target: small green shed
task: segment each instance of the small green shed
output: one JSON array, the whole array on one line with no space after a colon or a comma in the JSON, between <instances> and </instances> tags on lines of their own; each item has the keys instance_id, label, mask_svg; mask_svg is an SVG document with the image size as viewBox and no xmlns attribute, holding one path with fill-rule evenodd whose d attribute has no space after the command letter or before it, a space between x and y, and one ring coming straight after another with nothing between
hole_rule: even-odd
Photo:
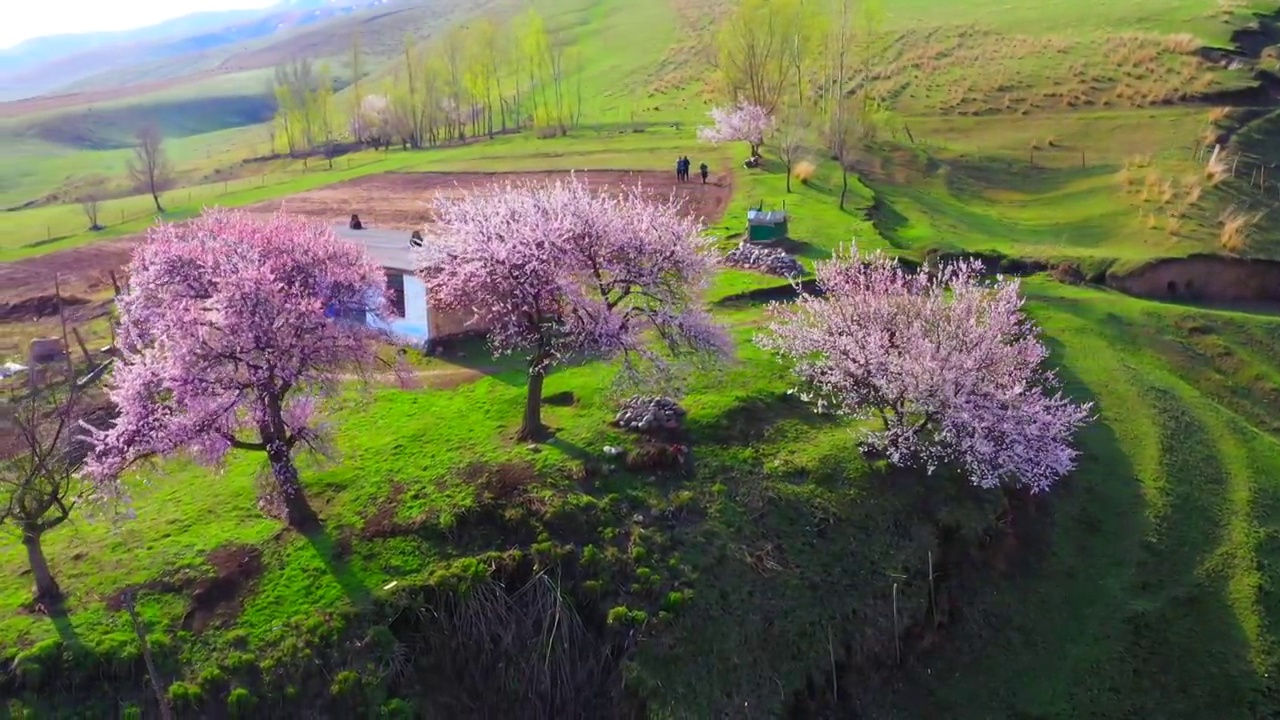
<instances>
[{"instance_id":1,"label":"small green shed","mask_svg":"<svg viewBox=\"0 0 1280 720\"><path fill-rule=\"evenodd\" d=\"M781 210L764 210L762 201L754 208L747 209L747 229L746 238L748 242L763 244L772 243L788 237L788 218L784 203Z\"/></svg>"}]
</instances>

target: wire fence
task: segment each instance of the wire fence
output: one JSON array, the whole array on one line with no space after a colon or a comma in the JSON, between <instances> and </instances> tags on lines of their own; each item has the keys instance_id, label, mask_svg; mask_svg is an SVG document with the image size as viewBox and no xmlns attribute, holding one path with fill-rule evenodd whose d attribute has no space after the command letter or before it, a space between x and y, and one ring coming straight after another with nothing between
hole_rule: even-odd
<instances>
[{"instance_id":1,"label":"wire fence","mask_svg":"<svg viewBox=\"0 0 1280 720\"><path fill-rule=\"evenodd\" d=\"M189 187L173 189L160 194L160 203L166 212L158 212L149 196L137 195L97 201L96 221L100 231L141 222L151 223L167 217L185 217L207 206L217 204L226 197L285 182L316 173L357 169L381 161L381 157L367 158L337 157L331 161L321 157L302 158L288 169L226 178ZM89 211L80 203L16 211L17 220L10 225L14 238L10 248L32 249L92 231ZM25 219L20 215L27 212L47 217Z\"/></svg>"}]
</instances>

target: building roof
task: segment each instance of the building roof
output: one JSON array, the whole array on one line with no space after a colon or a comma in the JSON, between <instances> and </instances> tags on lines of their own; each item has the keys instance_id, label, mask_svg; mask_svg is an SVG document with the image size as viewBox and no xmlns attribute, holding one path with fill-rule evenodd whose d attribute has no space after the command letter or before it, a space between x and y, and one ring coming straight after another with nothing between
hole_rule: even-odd
<instances>
[{"instance_id":1,"label":"building roof","mask_svg":"<svg viewBox=\"0 0 1280 720\"><path fill-rule=\"evenodd\" d=\"M409 272L415 270L420 261L416 254L431 250L431 238L427 237L422 250L413 248L409 245L410 231L369 228L354 231L345 225L334 227L336 236L341 240L364 246L372 258L384 268Z\"/></svg>"}]
</instances>

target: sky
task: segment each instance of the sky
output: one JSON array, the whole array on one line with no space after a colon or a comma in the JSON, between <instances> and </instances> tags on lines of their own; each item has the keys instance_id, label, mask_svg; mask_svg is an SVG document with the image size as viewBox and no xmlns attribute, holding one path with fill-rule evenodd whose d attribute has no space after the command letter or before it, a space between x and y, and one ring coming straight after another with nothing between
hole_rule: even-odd
<instances>
[{"instance_id":1,"label":"sky","mask_svg":"<svg viewBox=\"0 0 1280 720\"><path fill-rule=\"evenodd\" d=\"M61 34L122 30L146 26L197 12L217 10L259 8L273 5L278 0L0 0L0 48L7 48L30 38Z\"/></svg>"}]
</instances>

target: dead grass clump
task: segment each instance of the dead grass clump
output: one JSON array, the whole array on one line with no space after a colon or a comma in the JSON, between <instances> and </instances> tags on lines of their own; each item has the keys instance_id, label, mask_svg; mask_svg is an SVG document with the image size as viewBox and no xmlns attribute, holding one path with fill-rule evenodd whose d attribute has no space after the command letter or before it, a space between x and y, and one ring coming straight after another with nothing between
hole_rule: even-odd
<instances>
[{"instance_id":1,"label":"dead grass clump","mask_svg":"<svg viewBox=\"0 0 1280 720\"><path fill-rule=\"evenodd\" d=\"M1153 211L1152 213L1148 214L1146 218L1146 227L1153 230L1158 227L1158 221L1156 215Z\"/></svg>"},{"instance_id":2,"label":"dead grass clump","mask_svg":"<svg viewBox=\"0 0 1280 720\"><path fill-rule=\"evenodd\" d=\"M1196 36L1190 33L1179 33L1170 35L1164 37L1164 47L1169 51L1181 54L1191 54L1197 52L1202 45Z\"/></svg>"},{"instance_id":3,"label":"dead grass clump","mask_svg":"<svg viewBox=\"0 0 1280 720\"><path fill-rule=\"evenodd\" d=\"M810 161L804 160L797 163L793 168L792 173L794 178L804 184L815 175L817 169L815 164Z\"/></svg>"},{"instance_id":4,"label":"dead grass clump","mask_svg":"<svg viewBox=\"0 0 1280 720\"><path fill-rule=\"evenodd\" d=\"M1185 180L1183 189L1185 193L1183 204L1187 207L1194 206L1200 199L1203 193L1204 187L1197 178L1192 177Z\"/></svg>"},{"instance_id":5,"label":"dead grass clump","mask_svg":"<svg viewBox=\"0 0 1280 720\"><path fill-rule=\"evenodd\" d=\"M1219 217L1220 227L1219 237L1222 248L1228 252L1235 254L1242 252L1248 248L1252 229L1263 216L1264 212L1251 212L1232 206L1225 210Z\"/></svg>"},{"instance_id":6,"label":"dead grass clump","mask_svg":"<svg viewBox=\"0 0 1280 720\"><path fill-rule=\"evenodd\" d=\"M1166 217L1166 231L1170 236L1175 237L1180 235L1183 225L1183 221L1181 217L1175 214L1171 214Z\"/></svg>"},{"instance_id":7,"label":"dead grass clump","mask_svg":"<svg viewBox=\"0 0 1280 720\"><path fill-rule=\"evenodd\" d=\"M1131 189L1134 183L1134 179L1128 166L1127 165L1117 172L1117 180L1121 186L1125 188L1126 192Z\"/></svg>"},{"instance_id":8,"label":"dead grass clump","mask_svg":"<svg viewBox=\"0 0 1280 720\"><path fill-rule=\"evenodd\" d=\"M1163 206L1167 205L1172 202L1175 196L1176 192L1173 181L1171 179L1164 182L1160 189L1160 204Z\"/></svg>"},{"instance_id":9,"label":"dead grass clump","mask_svg":"<svg viewBox=\"0 0 1280 720\"><path fill-rule=\"evenodd\" d=\"M1229 163L1225 153L1219 153L1217 157L1211 158L1204 170L1205 178L1211 186L1217 185L1227 178L1231 173L1231 164Z\"/></svg>"},{"instance_id":10,"label":"dead grass clump","mask_svg":"<svg viewBox=\"0 0 1280 720\"><path fill-rule=\"evenodd\" d=\"M1229 118L1232 110L1233 109L1229 107L1222 106L1211 109L1208 116L1209 123L1213 124L1217 124Z\"/></svg>"},{"instance_id":11,"label":"dead grass clump","mask_svg":"<svg viewBox=\"0 0 1280 720\"><path fill-rule=\"evenodd\" d=\"M1218 0L1217 7L1217 14L1228 17L1243 9L1247 6L1247 0Z\"/></svg>"}]
</instances>

